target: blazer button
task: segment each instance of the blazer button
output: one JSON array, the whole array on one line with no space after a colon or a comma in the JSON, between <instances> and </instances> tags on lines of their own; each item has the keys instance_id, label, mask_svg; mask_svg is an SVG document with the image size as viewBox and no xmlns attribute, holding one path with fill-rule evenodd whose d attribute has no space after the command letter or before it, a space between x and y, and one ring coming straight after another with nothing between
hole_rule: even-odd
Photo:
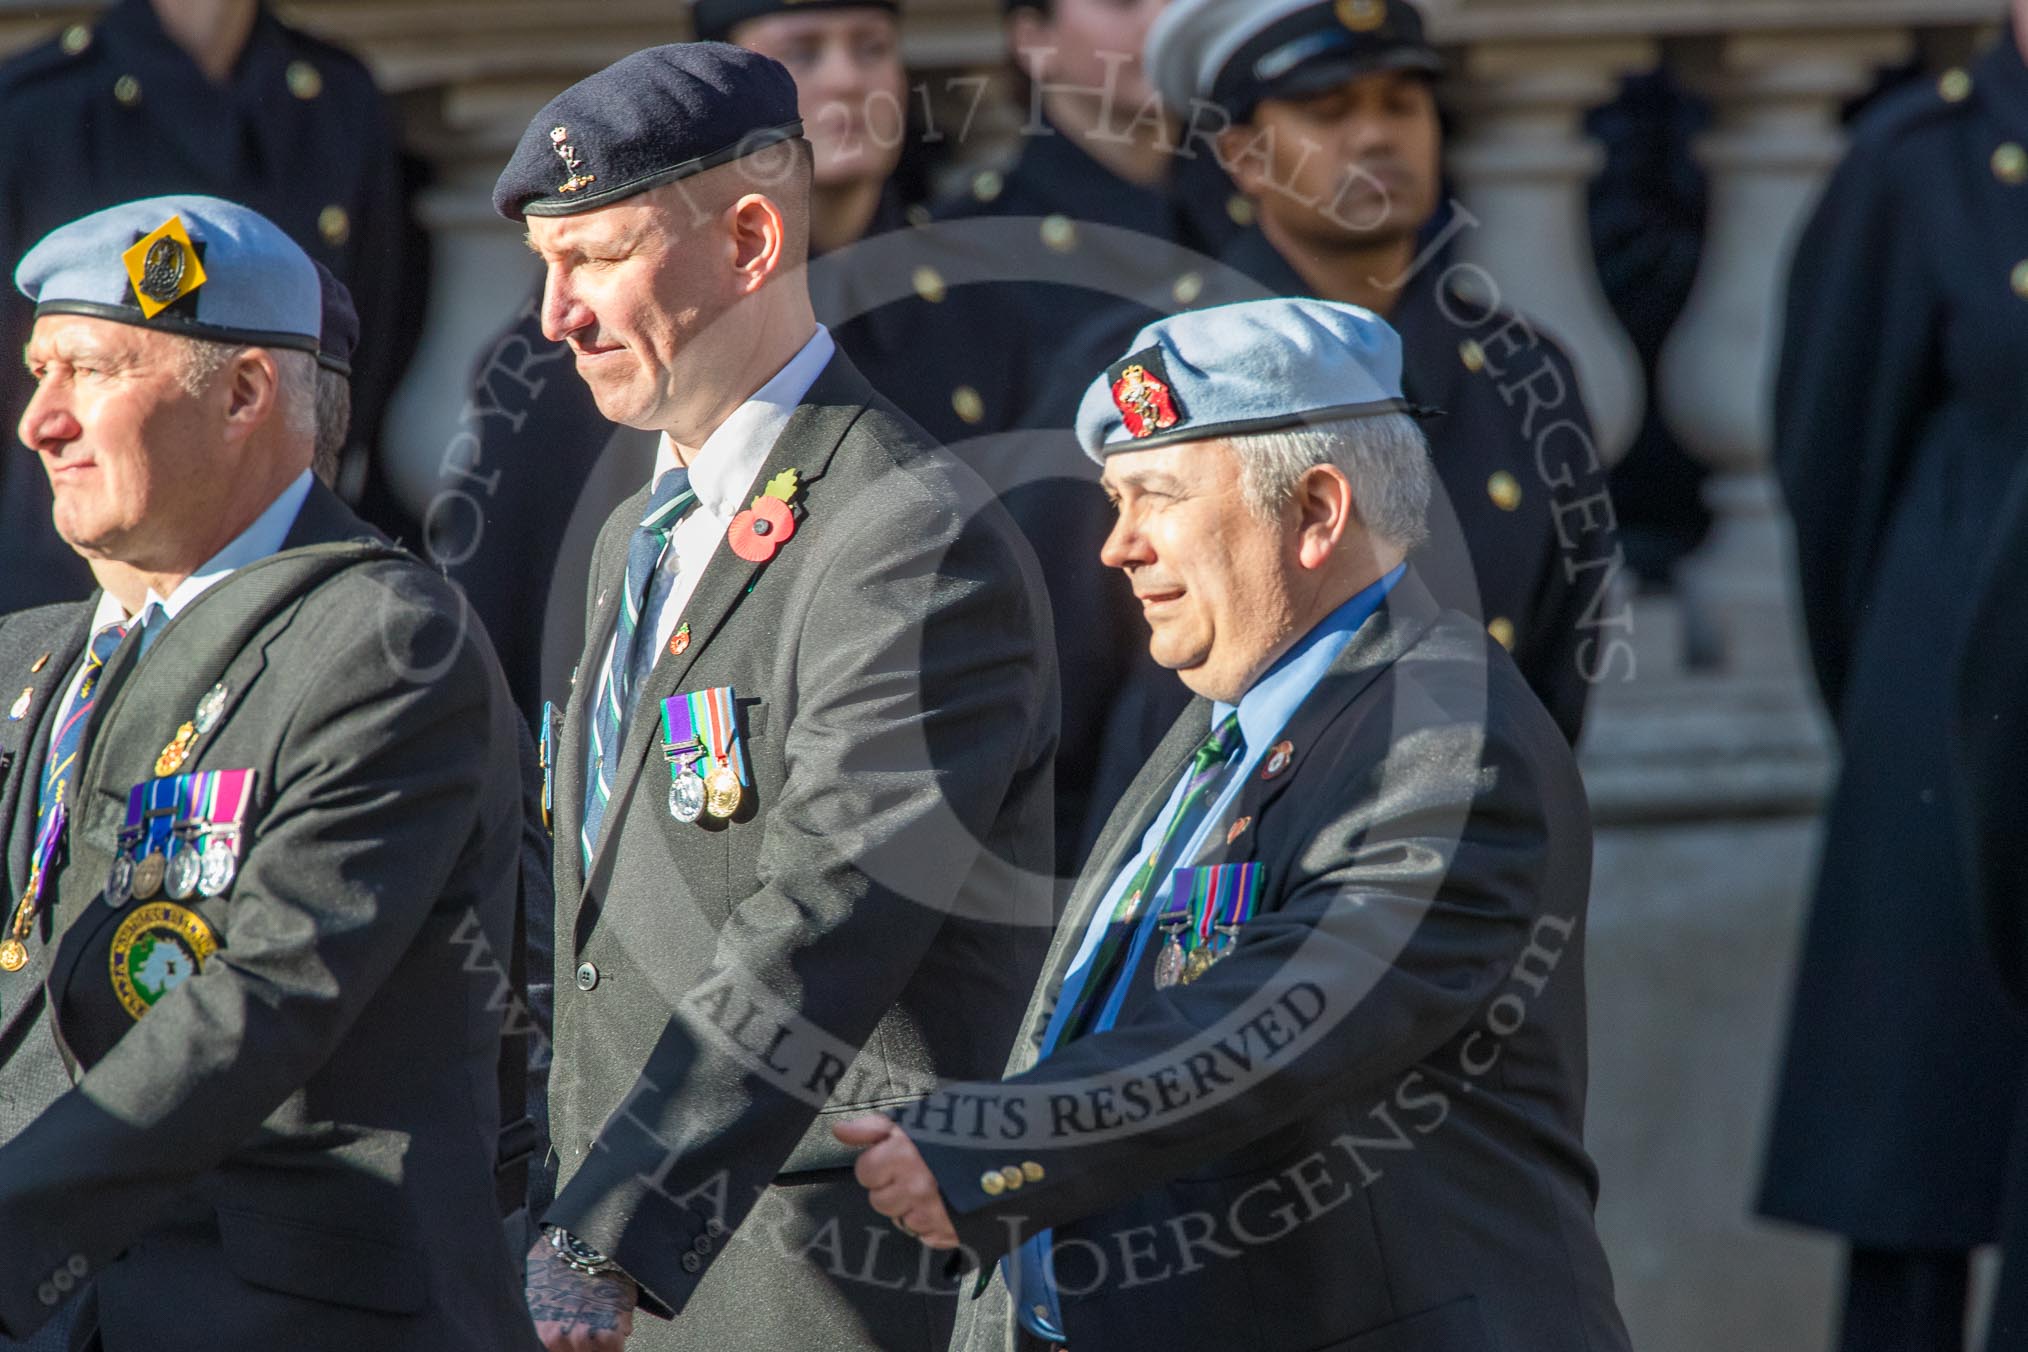
<instances>
[{"instance_id":1,"label":"blazer button","mask_svg":"<svg viewBox=\"0 0 2028 1352\"><path fill-rule=\"evenodd\" d=\"M680 1260L680 1265L686 1273L696 1274L702 1266L699 1256L695 1253L685 1253Z\"/></svg>"},{"instance_id":2,"label":"blazer button","mask_svg":"<svg viewBox=\"0 0 2028 1352\"><path fill-rule=\"evenodd\" d=\"M51 1282L60 1293L68 1293L76 1287L76 1280L67 1270L59 1269L52 1275Z\"/></svg>"},{"instance_id":3,"label":"blazer button","mask_svg":"<svg viewBox=\"0 0 2028 1352\"><path fill-rule=\"evenodd\" d=\"M596 987L600 979L599 969L592 963L587 961L579 966L576 971L576 984L581 991L589 992Z\"/></svg>"},{"instance_id":4,"label":"blazer button","mask_svg":"<svg viewBox=\"0 0 2028 1352\"><path fill-rule=\"evenodd\" d=\"M708 1235L700 1235L694 1240L693 1247L696 1253L700 1255L707 1255L713 1251L713 1241Z\"/></svg>"},{"instance_id":5,"label":"blazer button","mask_svg":"<svg viewBox=\"0 0 2028 1352\"><path fill-rule=\"evenodd\" d=\"M979 1182L982 1191L989 1197L997 1197L1006 1190L1006 1184L1000 1173L996 1170L991 1170L981 1175Z\"/></svg>"},{"instance_id":6,"label":"blazer button","mask_svg":"<svg viewBox=\"0 0 2028 1352\"><path fill-rule=\"evenodd\" d=\"M706 1221L705 1227L706 1233L714 1237L723 1237L726 1233L726 1227L721 1219L714 1215Z\"/></svg>"},{"instance_id":7,"label":"blazer button","mask_svg":"<svg viewBox=\"0 0 2028 1352\"><path fill-rule=\"evenodd\" d=\"M37 1288L37 1297L40 1303L48 1307L53 1307L59 1303L60 1295L54 1285L48 1282L44 1282Z\"/></svg>"},{"instance_id":8,"label":"blazer button","mask_svg":"<svg viewBox=\"0 0 2028 1352\"><path fill-rule=\"evenodd\" d=\"M1004 1187L1009 1191L1019 1189L1026 1181L1023 1172L1019 1167L1010 1165L999 1171Z\"/></svg>"},{"instance_id":9,"label":"blazer button","mask_svg":"<svg viewBox=\"0 0 2028 1352\"><path fill-rule=\"evenodd\" d=\"M1043 1166L1037 1162L1031 1161L1024 1161L1020 1167L1025 1180L1030 1183L1042 1181L1046 1177L1046 1172Z\"/></svg>"}]
</instances>

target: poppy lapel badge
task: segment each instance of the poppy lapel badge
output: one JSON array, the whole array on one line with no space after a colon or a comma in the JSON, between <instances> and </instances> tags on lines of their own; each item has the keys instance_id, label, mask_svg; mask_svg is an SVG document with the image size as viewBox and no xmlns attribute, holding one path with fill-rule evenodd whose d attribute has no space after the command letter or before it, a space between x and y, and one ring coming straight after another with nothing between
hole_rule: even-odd
<instances>
[{"instance_id":1,"label":"poppy lapel badge","mask_svg":"<svg viewBox=\"0 0 2028 1352\"><path fill-rule=\"evenodd\" d=\"M771 561L786 542L794 536L797 526L795 503L802 490L800 472L792 468L782 472L768 482L762 494L755 498L751 507L735 516L728 529L728 543L735 555L751 563L762 564Z\"/></svg>"}]
</instances>

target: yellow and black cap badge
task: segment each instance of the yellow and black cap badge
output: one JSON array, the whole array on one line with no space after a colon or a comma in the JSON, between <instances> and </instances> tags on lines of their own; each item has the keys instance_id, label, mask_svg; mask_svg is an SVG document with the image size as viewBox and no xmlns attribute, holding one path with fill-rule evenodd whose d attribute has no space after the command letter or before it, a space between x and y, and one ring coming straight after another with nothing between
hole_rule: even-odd
<instances>
[{"instance_id":1,"label":"yellow and black cap badge","mask_svg":"<svg viewBox=\"0 0 2028 1352\"><path fill-rule=\"evenodd\" d=\"M35 304L35 315L72 314L232 343L318 351L324 305L315 263L281 228L245 206L196 194L139 199L96 212L53 230L24 255L14 275L17 288Z\"/></svg>"},{"instance_id":2,"label":"yellow and black cap badge","mask_svg":"<svg viewBox=\"0 0 2028 1352\"><path fill-rule=\"evenodd\" d=\"M1150 30L1147 45L1147 68L1164 100L1181 110L1203 100L1220 107L1231 117L1245 122L1263 99L1301 99L1317 96L1363 76L1388 71L1434 76L1445 69L1442 57L1427 39L1421 14L1412 0L1174 0Z\"/></svg>"},{"instance_id":3,"label":"yellow and black cap badge","mask_svg":"<svg viewBox=\"0 0 2028 1352\"><path fill-rule=\"evenodd\" d=\"M153 319L165 309L197 291L207 281L202 261L179 215L172 217L136 242L121 255L135 298L144 318Z\"/></svg>"}]
</instances>

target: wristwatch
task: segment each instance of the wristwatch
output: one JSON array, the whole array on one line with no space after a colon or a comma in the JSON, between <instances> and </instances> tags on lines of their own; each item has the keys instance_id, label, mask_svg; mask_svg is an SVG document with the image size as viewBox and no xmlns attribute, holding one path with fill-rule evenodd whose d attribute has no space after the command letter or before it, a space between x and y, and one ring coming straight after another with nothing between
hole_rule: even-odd
<instances>
[{"instance_id":1,"label":"wristwatch","mask_svg":"<svg viewBox=\"0 0 2028 1352\"><path fill-rule=\"evenodd\" d=\"M561 1227L547 1225L545 1232L549 1243L562 1262L574 1271L586 1276L625 1275L620 1266L593 1247Z\"/></svg>"}]
</instances>

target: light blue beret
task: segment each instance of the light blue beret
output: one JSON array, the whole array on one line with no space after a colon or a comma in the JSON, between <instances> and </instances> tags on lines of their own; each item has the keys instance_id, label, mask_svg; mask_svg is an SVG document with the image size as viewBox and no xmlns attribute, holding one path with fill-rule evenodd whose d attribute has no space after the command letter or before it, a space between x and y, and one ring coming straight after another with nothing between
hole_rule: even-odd
<instances>
[{"instance_id":1,"label":"light blue beret","mask_svg":"<svg viewBox=\"0 0 2028 1352\"><path fill-rule=\"evenodd\" d=\"M323 305L316 265L279 227L249 208L211 196L179 195L143 199L110 207L53 230L28 252L15 271L15 286L36 305L35 314L76 314L224 342L317 351Z\"/></svg>"},{"instance_id":2,"label":"light blue beret","mask_svg":"<svg viewBox=\"0 0 2028 1352\"><path fill-rule=\"evenodd\" d=\"M1373 312L1351 305L1307 298L1271 298L1185 312L1146 326L1133 340L1133 351L1110 367L1086 392L1075 420L1079 441L1088 456L1101 463L1109 455L1178 443L1273 431L1389 412L1425 413L1404 400L1401 384L1402 356L1399 335Z\"/></svg>"}]
</instances>

